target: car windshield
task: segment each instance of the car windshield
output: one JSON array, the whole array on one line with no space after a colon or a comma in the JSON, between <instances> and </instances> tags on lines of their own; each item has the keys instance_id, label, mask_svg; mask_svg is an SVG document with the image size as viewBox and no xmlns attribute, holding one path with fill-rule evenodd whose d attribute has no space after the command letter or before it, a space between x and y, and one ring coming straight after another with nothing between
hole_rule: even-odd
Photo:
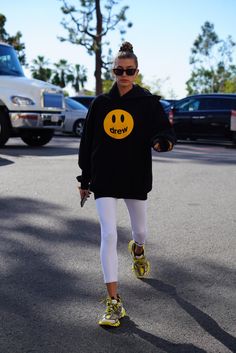
<instances>
[{"instance_id":1,"label":"car windshield","mask_svg":"<svg viewBox=\"0 0 236 353\"><path fill-rule=\"evenodd\" d=\"M9 76L24 76L24 74L16 54L13 48L4 45L0 45L0 74L1 76L5 75Z\"/></svg>"},{"instance_id":2,"label":"car windshield","mask_svg":"<svg viewBox=\"0 0 236 353\"><path fill-rule=\"evenodd\" d=\"M70 109L75 110L82 110L87 111L87 108L85 106L78 102L72 99L68 98L65 99L66 104Z\"/></svg>"}]
</instances>

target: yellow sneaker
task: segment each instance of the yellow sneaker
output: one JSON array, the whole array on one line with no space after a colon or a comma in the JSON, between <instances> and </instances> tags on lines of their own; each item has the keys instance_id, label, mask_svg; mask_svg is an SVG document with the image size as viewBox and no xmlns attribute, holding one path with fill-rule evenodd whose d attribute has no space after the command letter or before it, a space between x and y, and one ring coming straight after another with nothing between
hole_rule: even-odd
<instances>
[{"instance_id":1,"label":"yellow sneaker","mask_svg":"<svg viewBox=\"0 0 236 353\"><path fill-rule=\"evenodd\" d=\"M148 260L146 258L144 254L144 252L139 256L138 257L135 253L135 244L134 240L131 240L128 245L128 249L132 257L133 262L132 266L132 270L137 278L142 278L150 273L150 264Z\"/></svg>"},{"instance_id":2,"label":"yellow sneaker","mask_svg":"<svg viewBox=\"0 0 236 353\"><path fill-rule=\"evenodd\" d=\"M118 321L126 315L126 312L121 301L120 297L119 297L116 299L108 297L106 300L106 309L104 314L100 320L99 321L99 325L118 327L120 325L120 321Z\"/></svg>"}]
</instances>

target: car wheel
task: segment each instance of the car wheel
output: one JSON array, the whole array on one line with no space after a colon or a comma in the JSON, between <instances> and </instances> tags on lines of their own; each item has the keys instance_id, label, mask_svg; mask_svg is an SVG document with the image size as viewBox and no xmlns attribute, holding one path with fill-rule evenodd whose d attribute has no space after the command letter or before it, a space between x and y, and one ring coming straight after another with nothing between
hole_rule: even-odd
<instances>
[{"instance_id":1,"label":"car wheel","mask_svg":"<svg viewBox=\"0 0 236 353\"><path fill-rule=\"evenodd\" d=\"M38 146L42 146L46 144L52 139L54 132L53 130L40 130L38 131L34 130L36 131L31 131L26 134L21 135L21 139L28 145L37 147Z\"/></svg>"},{"instance_id":2,"label":"car wheel","mask_svg":"<svg viewBox=\"0 0 236 353\"><path fill-rule=\"evenodd\" d=\"M84 128L84 124L85 120L84 119L81 119L77 120L74 124L73 130L75 135L75 136L80 137L82 136L83 128Z\"/></svg>"},{"instance_id":3,"label":"car wheel","mask_svg":"<svg viewBox=\"0 0 236 353\"><path fill-rule=\"evenodd\" d=\"M7 113L3 111L0 111L0 146L4 146L5 144L8 140L10 136L11 131L11 127L9 121L9 117Z\"/></svg>"}]
</instances>

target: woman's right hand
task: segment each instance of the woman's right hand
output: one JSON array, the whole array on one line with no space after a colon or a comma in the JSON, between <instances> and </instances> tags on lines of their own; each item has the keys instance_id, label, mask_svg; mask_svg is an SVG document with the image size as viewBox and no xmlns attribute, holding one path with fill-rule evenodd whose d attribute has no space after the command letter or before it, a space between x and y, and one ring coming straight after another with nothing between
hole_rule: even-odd
<instances>
[{"instance_id":1,"label":"woman's right hand","mask_svg":"<svg viewBox=\"0 0 236 353\"><path fill-rule=\"evenodd\" d=\"M80 194L81 199L85 198L89 198L90 197L91 191L88 189L81 189L81 188L79 185L78 187Z\"/></svg>"}]
</instances>

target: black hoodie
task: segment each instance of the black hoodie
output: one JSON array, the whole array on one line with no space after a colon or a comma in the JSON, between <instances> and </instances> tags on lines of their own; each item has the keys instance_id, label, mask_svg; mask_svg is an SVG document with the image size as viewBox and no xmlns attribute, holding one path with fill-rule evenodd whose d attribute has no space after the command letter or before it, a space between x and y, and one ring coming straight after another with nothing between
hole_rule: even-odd
<instances>
[{"instance_id":1,"label":"black hoodie","mask_svg":"<svg viewBox=\"0 0 236 353\"><path fill-rule=\"evenodd\" d=\"M94 192L95 198L102 197L107 197L137 199L146 200L148 192L152 189L152 159L151 148L159 140L163 151L167 150L169 145L168 141L175 143L175 137L174 133L159 101L159 97L153 95L147 90L135 84L129 92L122 96L120 96L116 83L108 94L99 95L93 102L88 112L80 145L79 156L79 165L82 170L81 189L87 189L89 185L90 190Z\"/></svg>"}]
</instances>

